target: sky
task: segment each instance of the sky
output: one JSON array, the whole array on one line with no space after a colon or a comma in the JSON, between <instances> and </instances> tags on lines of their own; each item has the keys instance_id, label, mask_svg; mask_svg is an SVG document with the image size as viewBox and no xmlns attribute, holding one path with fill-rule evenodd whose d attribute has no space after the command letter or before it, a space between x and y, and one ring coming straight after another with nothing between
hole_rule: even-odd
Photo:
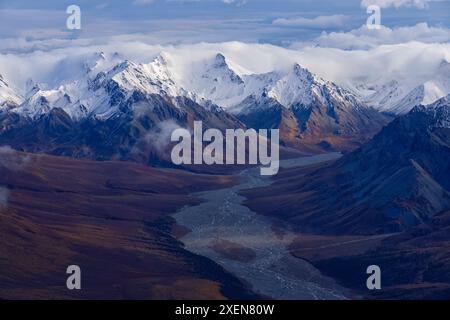
<instances>
[{"instance_id":1,"label":"sky","mask_svg":"<svg viewBox=\"0 0 450 320\"><path fill-rule=\"evenodd\" d=\"M268 43L286 47L296 45L300 42L322 41L323 45L329 45L331 40L326 37L331 34L355 32L367 21L366 6L375 3L381 7L381 23L385 28L392 29L406 26L411 27L421 23L430 28L448 29L450 25L450 1L446 0L300 0L77 0L41 0L37 1L11 0L0 0L0 39L22 39L26 41L81 39L102 39L121 36L143 38L147 43L160 44L237 41L257 43ZM78 5L81 9L81 30L70 30L66 29L67 6L73 4ZM420 36L424 37L423 29Z\"/></svg>"},{"instance_id":2,"label":"sky","mask_svg":"<svg viewBox=\"0 0 450 320\"><path fill-rule=\"evenodd\" d=\"M29 80L51 87L76 76L75 70L81 70L85 62L100 52L141 63L148 63L163 51L173 58L173 73L186 73L198 61L223 53L234 66L249 73L260 73L289 68L298 63L325 78L352 89L358 84L383 85L395 79L407 85L408 89L433 78L444 64L450 63L450 0L184 0L41 0L37 1L11 0L0 0L0 72L22 95L27 92ZM68 30L66 8L73 3L81 8L81 30ZM377 4L381 11L381 27L375 31L366 27L367 7Z\"/></svg>"}]
</instances>

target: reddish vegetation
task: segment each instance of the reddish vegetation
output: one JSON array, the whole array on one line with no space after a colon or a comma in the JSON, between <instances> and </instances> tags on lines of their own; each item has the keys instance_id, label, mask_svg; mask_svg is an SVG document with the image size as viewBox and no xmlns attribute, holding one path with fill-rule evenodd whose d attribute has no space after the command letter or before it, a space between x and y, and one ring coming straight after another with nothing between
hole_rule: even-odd
<instances>
[{"instance_id":1,"label":"reddish vegetation","mask_svg":"<svg viewBox=\"0 0 450 320\"><path fill-rule=\"evenodd\" d=\"M182 299L201 299L244 298L252 296L240 282L211 261L185 251L172 233L178 234L189 231L177 228L169 214L186 205L192 205L200 201L187 194L196 191L227 186L233 183L233 179L225 176L194 175L176 170L162 170L131 163L82 161L59 157L30 155L29 161L17 171L11 171L0 165L0 185L7 186L10 194L8 203L0 209L0 298L89 298ZM82 270L82 290L77 292L66 290L66 267L73 264L79 265Z\"/></svg>"}]
</instances>

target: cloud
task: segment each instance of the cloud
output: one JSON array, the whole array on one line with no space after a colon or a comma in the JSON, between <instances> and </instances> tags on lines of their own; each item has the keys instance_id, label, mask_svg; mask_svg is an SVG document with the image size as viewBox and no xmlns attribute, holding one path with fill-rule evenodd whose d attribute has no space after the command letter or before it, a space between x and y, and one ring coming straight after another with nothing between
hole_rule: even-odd
<instances>
[{"instance_id":1,"label":"cloud","mask_svg":"<svg viewBox=\"0 0 450 320\"><path fill-rule=\"evenodd\" d=\"M228 4L236 4L236 6L242 6L246 4L247 2L247 0L221 0L223 3Z\"/></svg>"},{"instance_id":2,"label":"cloud","mask_svg":"<svg viewBox=\"0 0 450 320\"><path fill-rule=\"evenodd\" d=\"M366 7L370 6L371 5L376 5L380 7L381 8L386 8L393 7L397 8L404 7L416 7L420 9L424 9L428 7L428 3L434 0L362 0L361 2L361 6Z\"/></svg>"},{"instance_id":3,"label":"cloud","mask_svg":"<svg viewBox=\"0 0 450 320\"><path fill-rule=\"evenodd\" d=\"M30 162L30 158L19 153L8 146L0 146L0 171L4 169L15 172L25 169L23 168ZM0 209L7 207L10 193L8 187L0 185Z\"/></svg>"},{"instance_id":4,"label":"cloud","mask_svg":"<svg viewBox=\"0 0 450 320\"><path fill-rule=\"evenodd\" d=\"M16 151L10 147L8 146L0 146L0 170L1 168L5 168L8 170L16 172L24 169L25 166L29 163L30 159L28 156L25 156Z\"/></svg>"},{"instance_id":5,"label":"cloud","mask_svg":"<svg viewBox=\"0 0 450 320\"><path fill-rule=\"evenodd\" d=\"M177 129L182 128L178 124L171 120L166 120L166 121L159 122L155 128L145 135L144 140L149 143L161 154L167 153L167 148L170 144L172 132Z\"/></svg>"},{"instance_id":6,"label":"cloud","mask_svg":"<svg viewBox=\"0 0 450 320\"><path fill-rule=\"evenodd\" d=\"M339 32L323 33L319 37L308 43L306 45L314 44L323 47L329 47L350 50L361 49L365 50L387 44L395 44L404 43L412 41L417 41L425 43L441 43L450 42L450 28L431 27L426 23L420 23L414 26L410 26L391 28L383 26L379 29L368 29L366 25L360 27L349 32ZM300 43L295 47L304 46L306 43Z\"/></svg>"},{"instance_id":7,"label":"cloud","mask_svg":"<svg viewBox=\"0 0 450 320\"><path fill-rule=\"evenodd\" d=\"M133 5L148 5L153 3L155 1L153 0L134 0L133 3Z\"/></svg>"},{"instance_id":8,"label":"cloud","mask_svg":"<svg viewBox=\"0 0 450 320\"><path fill-rule=\"evenodd\" d=\"M311 19L302 17L292 18L283 18L277 19L273 21L273 25L279 26L290 27L295 27L317 29L323 29L340 27L344 26L347 21L348 21L349 17L345 15L332 15L328 16L318 16Z\"/></svg>"}]
</instances>

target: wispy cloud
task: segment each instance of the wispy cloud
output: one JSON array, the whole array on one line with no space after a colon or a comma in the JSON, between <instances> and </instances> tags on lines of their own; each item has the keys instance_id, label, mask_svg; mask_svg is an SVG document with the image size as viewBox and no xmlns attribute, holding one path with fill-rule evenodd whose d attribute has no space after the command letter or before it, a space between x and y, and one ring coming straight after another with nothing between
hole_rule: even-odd
<instances>
[{"instance_id":1,"label":"wispy cloud","mask_svg":"<svg viewBox=\"0 0 450 320\"><path fill-rule=\"evenodd\" d=\"M420 9L424 9L427 8L429 3L433 1L440 1L438 0L362 0L361 4L363 7L367 7L371 5L376 5L380 7L381 8L387 8L392 7L396 8L405 7L416 7Z\"/></svg>"},{"instance_id":2,"label":"wispy cloud","mask_svg":"<svg viewBox=\"0 0 450 320\"><path fill-rule=\"evenodd\" d=\"M154 3L154 0L134 0L133 3L135 5L148 5Z\"/></svg>"},{"instance_id":3,"label":"wispy cloud","mask_svg":"<svg viewBox=\"0 0 450 320\"><path fill-rule=\"evenodd\" d=\"M8 146L0 146L0 170L5 170L9 171L16 172L23 170L29 163L30 159L29 157L19 153ZM8 202L10 194L9 189L5 186L0 185L0 209L8 206Z\"/></svg>"},{"instance_id":4,"label":"wispy cloud","mask_svg":"<svg viewBox=\"0 0 450 320\"><path fill-rule=\"evenodd\" d=\"M307 43L299 43L297 46L317 45L323 47L329 47L350 50L361 49L365 50L382 45L391 44L398 44L416 41L426 43L446 43L450 42L450 29L443 27L434 27L430 26L426 23L420 23L413 26L409 26L390 28L383 26L378 29L369 29L364 25L357 29L352 30L348 32L339 32L323 33L318 37L312 41Z\"/></svg>"},{"instance_id":5,"label":"wispy cloud","mask_svg":"<svg viewBox=\"0 0 450 320\"><path fill-rule=\"evenodd\" d=\"M297 17L295 18L282 18L274 20L273 24L277 26L294 27L306 28L321 29L333 28L340 27L344 26L349 19L349 17L345 15L332 15L328 16L319 16L312 18Z\"/></svg>"},{"instance_id":6,"label":"wispy cloud","mask_svg":"<svg viewBox=\"0 0 450 320\"><path fill-rule=\"evenodd\" d=\"M6 168L7 170L14 171L18 171L23 170L25 166L29 163L30 159L28 156L25 156L19 153L10 147L8 146L0 146L0 168Z\"/></svg>"}]
</instances>

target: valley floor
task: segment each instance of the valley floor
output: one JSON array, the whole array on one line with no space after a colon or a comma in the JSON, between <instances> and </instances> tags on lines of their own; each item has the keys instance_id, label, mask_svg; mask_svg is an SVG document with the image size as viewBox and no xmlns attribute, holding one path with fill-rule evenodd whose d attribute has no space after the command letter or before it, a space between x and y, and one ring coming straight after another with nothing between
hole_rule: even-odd
<instances>
[{"instance_id":1,"label":"valley floor","mask_svg":"<svg viewBox=\"0 0 450 320\"><path fill-rule=\"evenodd\" d=\"M258 168L247 168L238 175L216 175L194 174L178 170L158 169L127 162L99 162L32 154L14 153L12 158L0 164L0 299L307 299L416 298L425 299L448 298L450 294L449 239L450 212L439 215L428 224L401 233L374 235L322 235L297 230L281 216L273 216L274 208L283 206L282 198L265 209L257 205L259 199L269 196L278 199L276 194L267 194L279 180L260 176ZM341 156L337 152L282 161L280 179L324 166ZM366 267L373 264L380 265L383 273L383 291L372 293L366 289ZM78 292L66 290L66 267L75 264L81 267L83 277L82 290Z\"/></svg>"},{"instance_id":2,"label":"valley floor","mask_svg":"<svg viewBox=\"0 0 450 320\"><path fill-rule=\"evenodd\" d=\"M296 238L296 234L286 230L274 229L270 220L253 212L241 203L246 199L238 193L242 190L261 187L270 185L271 181L268 177L260 176L258 168L244 170L240 175L240 184L224 189L214 190L197 194L203 201L200 205L185 207L174 216L178 224L191 230L180 239L189 251L210 258L246 283L258 294L271 299L345 299L351 296L350 292L337 284L331 279L324 276L314 267L305 260L297 259L290 253L289 246ZM328 161L338 158L339 154L333 153L282 161L281 166L305 166Z\"/></svg>"}]
</instances>

